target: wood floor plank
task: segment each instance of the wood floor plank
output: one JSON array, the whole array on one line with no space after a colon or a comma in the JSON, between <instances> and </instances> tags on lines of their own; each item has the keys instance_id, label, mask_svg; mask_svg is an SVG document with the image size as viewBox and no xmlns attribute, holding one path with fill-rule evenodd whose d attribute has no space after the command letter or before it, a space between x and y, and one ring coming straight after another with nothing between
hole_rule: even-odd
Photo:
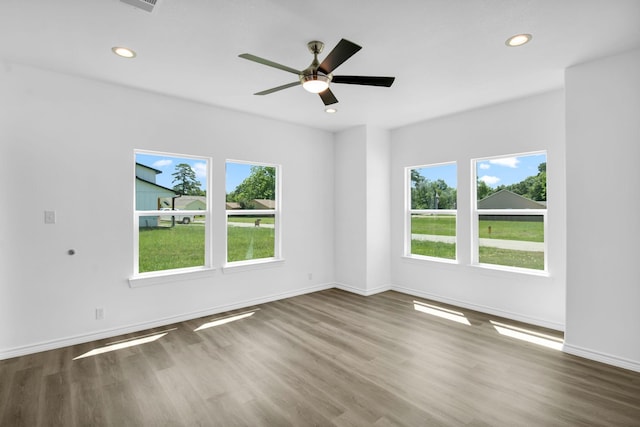
<instances>
[{"instance_id":1,"label":"wood floor plank","mask_svg":"<svg viewBox=\"0 0 640 427\"><path fill-rule=\"evenodd\" d=\"M494 322L562 339L559 332L390 291L367 297L333 289L153 329L0 362L0 425L19 426L304 426L308 425L333 426L640 426L640 373L609 366L499 334ZM111 344L162 334L161 339L111 351ZM438 316L423 307L454 315L456 321ZM102 349L103 353L77 359L94 349Z\"/></svg>"}]
</instances>

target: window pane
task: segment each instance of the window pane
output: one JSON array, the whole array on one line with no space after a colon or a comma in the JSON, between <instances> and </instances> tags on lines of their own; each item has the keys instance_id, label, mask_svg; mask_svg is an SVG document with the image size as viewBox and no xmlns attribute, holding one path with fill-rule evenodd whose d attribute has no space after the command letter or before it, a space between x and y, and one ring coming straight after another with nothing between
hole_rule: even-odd
<instances>
[{"instance_id":1,"label":"window pane","mask_svg":"<svg viewBox=\"0 0 640 427\"><path fill-rule=\"evenodd\" d=\"M175 224L171 221L156 217L140 217L139 240L139 273L191 267L203 266L205 261L205 229L204 222L196 222L188 224ZM149 225L150 221L155 221L155 225Z\"/></svg>"},{"instance_id":2,"label":"window pane","mask_svg":"<svg viewBox=\"0 0 640 427\"><path fill-rule=\"evenodd\" d=\"M135 175L136 179L136 211L150 210L206 210L207 161L203 159L141 153L136 153Z\"/></svg>"},{"instance_id":3,"label":"window pane","mask_svg":"<svg viewBox=\"0 0 640 427\"><path fill-rule=\"evenodd\" d=\"M250 164L227 162L226 167L226 195L227 209L265 209L274 210L276 206L276 168L271 166L254 165Z\"/></svg>"},{"instance_id":4,"label":"window pane","mask_svg":"<svg viewBox=\"0 0 640 427\"><path fill-rule=\"evenodd\" d=\"M166 154L135 152L135 204L139 227L137 252L138 258L137 273L142 273L205 266L208 251L205 245L207 233L206 227L208 211L206 193L208 166L208 159ZM200 215L192 211L203 211Z\"/></svg>"},{"instance_id":5,"label":"window pane","mask_svg":"<svg viewBox=\"0 0 640 427\"><path fill-rule=\"evenodd\" d=\"M409 169L410 195L410 225L411 229L410 240L410 255L425 256L456 260L456 216L455 212L457 205L457 169L455 163L416 167ZM445 213L438 213L443 210L450 211Z\"/></svg>"},{"instance_id":6,"label":"window pane","mask_svg":"<svg viewBox=\"0 0 640 427\"><path fill-rule=\"evenodd\" d=\"M427 214L411 214L411 255L418 255L454 259L456 258L456 215Z\"/></svg>"},{"instance_id":7,"label":"window pane","mask_svg":"<svg viewBox=\"0 0 640 427\"><path fill-rule=\"evenodd\" d=\"M457 201L457 187L456 164L447 164L443 165L429 166L410 169L411 191L411 209L456 209Z\"/></svg>"},{"instance_id":8,"label":"window pane","mask_svg":"<svg viewBox=\"0 0 640 427\"><path fill-rule=\"evenodd\" d=\"M531 269L544 270L544 215L479 215L479 263L485 263Z\"/></svg>"},{"instance_id":9,"label":"window pane","mask_svg":"<svg viewBox=\"0 0 640 427\"><path fill-rule=\"evenodd\" d=\"M227 262L252 260L264 258L270 258L275 256L275 215L229 215L227 227Z\"/></svg>"},{"instance_id":10,"label":"window pane","mask_svg":"<svg viewBox=\"0 0 640 427\"><path fill-rule=\"evenodd\" d=\"M546 153L530 155L517 156L480 160L476 161L477 209L546 209L547 184L546 175Z\"/></svg>"}]
</instances>

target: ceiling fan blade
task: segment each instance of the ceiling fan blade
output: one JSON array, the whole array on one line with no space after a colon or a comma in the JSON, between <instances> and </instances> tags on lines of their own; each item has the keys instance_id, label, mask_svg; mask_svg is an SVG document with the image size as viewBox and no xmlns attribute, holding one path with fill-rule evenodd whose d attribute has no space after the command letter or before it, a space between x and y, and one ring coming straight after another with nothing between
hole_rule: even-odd
<instances>
[{"instance_id":1,"label":"ceiling fan blade","mask_svg":"<svg viewBox=\"0 0 640 427\"><path fill-rule=\"evenodd\" d=\"M295 81L297 82L294 82L283 85L269 89L253 94L255 95L265 95L285 89L295 86L299 85L302 83L299 81Z\"/></svg>"},{"instance_id":2,"label":"ceiling fan blade","mask_svg":"<svg viewBox=\"0 0 640 427\"><path fill-rule=\"evenodd\" d=\"M362 47L345 39L341 39L340 41L321 63L317 69L325 74L329 74L358 51L362 48Z\"/></svg>"},{"instance_id":3,"label":"ceiling fan blade","mask_svg":"<svg viewBox=\"0 0 640 427\"><path fill-rule=\"evenodd\" d=\"M390 87L393 83L396 77L388 77L366 76L333 76L331 82L334 83L350 84L363 85L377 86Z\"/></svg>"},{"instance_id":4,"label":"ceiling fan blade","mask_svg":"<svg viewBox=\"0 0 640 427\"><path fill-rule=\"evenodd\" d=\"M239 55L239 57L245 59L265 65L285 71L299 75L301 74L301 71L292 68L260 57L251 54L245 53Z\"/></svg>"},{"instance_id":5,"label":"ceiling fan blade","mask_svg":"<svg viewBox=\"0 0 640 427\"><path fill-rule=\"evenodd\" d=\"M323 101L324 105L329 105L337 103L338 101L337 99L331 91L330 89L326 89L325 91L319 93L319 95Z\"/></svg>"}]
</instances>

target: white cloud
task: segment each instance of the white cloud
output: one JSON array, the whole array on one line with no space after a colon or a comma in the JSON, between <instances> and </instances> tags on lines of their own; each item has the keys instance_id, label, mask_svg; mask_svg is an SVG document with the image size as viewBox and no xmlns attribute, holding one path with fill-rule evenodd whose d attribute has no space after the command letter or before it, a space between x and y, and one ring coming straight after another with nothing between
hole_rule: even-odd
<instances>
[{"instance_id":1,"label":"white cloud","mask_svg":"<svg viewBox=\"0 0 640 427\"><path fill-rule=\"evenodd\" d=\"M484 170L489 169L490 169L491 165L486 163L480 163L479 166L479 168Z\"/></svg>"},{"instance_id":2,"label":"white cloud","mask_svg":"<svg viewBox=\"0 0 640 427\"><path fill-rule=\"evenodd\" d=\"M206 163L195 163L192 167L198 178L205 178L207 170L206 169Z\"/></svg>"},{"instance_id":3,"label":"white cloud","mask_svg":"<svg viewBox=\"0 0 640 427\"><path fill-rule=\"evenodd\" d=\"M490 163L496 165L503 166L511 168L517 168L520 161L517 157L507 157L509 158L505 158L495 159L489 160Z\"/></svg>"},{"instance_id":4,"label":"white cloud","mask_svg":"<svg viewBox=\"0 0 640 427\"><path fill-rule=\"evenodd\" d=\"M173 161L169 159L163 159L157 161L152 164L152 167L156 168L160 168L162 167L171 165Z\"/></svg>"},{"instance_id":5,"label":"white cloud","mask_svg":"<svg viewBox=\"0 0 640 427\"><path fill-rule=\"evenodd\" d=\"M491 186L497 184L500 180L500 178L498 177L485 175L481 177L478 179L484 182L488 185Z\"/></svg>"}]
</instances>

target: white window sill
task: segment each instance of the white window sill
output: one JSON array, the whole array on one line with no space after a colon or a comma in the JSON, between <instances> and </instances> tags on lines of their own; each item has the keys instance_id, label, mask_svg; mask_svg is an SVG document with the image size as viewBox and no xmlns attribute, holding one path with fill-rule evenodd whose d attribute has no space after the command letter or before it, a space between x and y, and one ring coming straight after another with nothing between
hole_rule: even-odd
<instances>
[{"instance_id":1,"label":"white window sill","mask_svg":"<svg viewBox=\"0 0 640 427\"><path fill-rule=\"evenodd\" d=\"M551 277L548 271L539 270L522 268L515 267L503 266L495 264L471 264L470 267L475 268L481 269L487 271L492 271L501 272L497 274L505 273L510 274L525 275L543 277Z\"/></svg>"},{"instance_id":2,"label":"white window sill","mask_svg":"<svg viewBox=\"0 0 640 427\"><path fill-rule=\"evenodd\" d=\"M261 259L245 261L239 261L225 264L222 268L223 273L231 273L255 270L278 267L283 264L285 260L282 258L264 258L266 259Z\"/></svg>"},{"instance_id":3,"label":"white window sill","mask_svg":"<svg viewBox=\"0 0 640 427\"><path fill-rule=\"evenodd\" d=\"M197 279L205 277L211 277L215 272L215 268L206 268L189 269L171 270L149 273L145 273L129 278L129 287L134 288L143 287L170 283L187 280Z\"/></svg>"}]
</instances>

